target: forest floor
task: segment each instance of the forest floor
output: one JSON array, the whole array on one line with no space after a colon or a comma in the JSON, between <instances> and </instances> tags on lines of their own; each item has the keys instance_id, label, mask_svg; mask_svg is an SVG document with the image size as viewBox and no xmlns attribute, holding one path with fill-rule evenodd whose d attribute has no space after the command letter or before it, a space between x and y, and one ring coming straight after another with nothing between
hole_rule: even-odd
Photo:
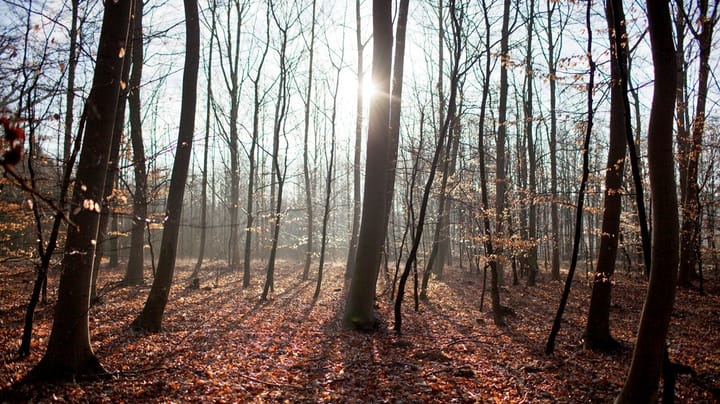
<instances>
[{"instance_id":1,"label":"forest floor","mask_svg":"<svg viewBox=\"0 0 720 404\"><path fill-rule=\"evenodd\" d=\"M616 275L611 316L613 335L626 347L615 354L601 354L583 349L581 344L591 287L583 273L576 278L553 356L543 352L563 285L542 276L537 287L505 285L501 292L502 302L516 312L507 318L507 328L494 326L487 296L484 313L478 310L483 277L458 269L447 269L444 281L431 279L428 298L415 313L411 290L404 303L403 334L398 337L392 330L392 305L384 295L378 299L377 310L385 324L373 334L345 330L341 322L345 288L341 266L328 267L319 300L312 300L316 280L300 281L298 265L283 262L277 267L274 291L267 302L260 301L263 268L255 268L252 287L243 290L241 273L223 273L220 267L207 266L199 290L186 289L190 263L179 263L161 334L135 334L128 326L143 306L150 286L112 288L122 277L121 271L104 269L99 285L105 285L102 301L91 309L91 338L95 352L112 377L108 379L60 384L15 384L41 359L49 336L53 304L38 306L31 356L20 360L16 357L25 309L35 275L31 268L0 266L0 401L121 402L299 402L609 402L618 394L628 370L646 284L642 276ZM720 281L706 281L706 295L681 289L677 294L669 338L671 359L692 369L692 373L678 376L676 391L677 402L718 402L720 395ZM50 300L55 299L57 273L50 277Z\"/></svg>"}]
</instances>

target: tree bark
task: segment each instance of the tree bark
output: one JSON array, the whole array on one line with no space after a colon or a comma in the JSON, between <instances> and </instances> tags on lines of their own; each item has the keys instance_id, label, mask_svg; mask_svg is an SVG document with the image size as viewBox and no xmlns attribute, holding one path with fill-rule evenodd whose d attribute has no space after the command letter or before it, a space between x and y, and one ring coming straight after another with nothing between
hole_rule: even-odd
<instances>
[{"instance_id":1,"label":"tree bark","mask_svg":"<svg viewBox=\"0 0 720 404\"><path fill-rule=\"evenodd\" d=\"M352 274L345 308L344 321L349 328L365 330L375 329L377 321L373 306L376 288L376 275L379 270L386 229L384 221L376 218L385 216L386 202L385 184L388 176L387 170L389 155L390 78L392 57L392 18L391 1L373 0L373 56L372 77L376 90L373 95L370 108L366 160L366 173L361 225L359 235L355 269Z\"/></svg>"},{"instance_id":2,"label":"tree bark","mask_svg":"<svg viewBox=\"0 0 720 404\"><path fill-rule=\"evenodd\" d=\"M707 102L708 84L710 73L710 56L712 45L712 37L714 26L717 21L716 16L718 6L716 1L712 16L708 16L708 0L699 0L698 5L701 24L701 31L695 35L700 54L699 63L697 97L695 116L692 125L692 137L690 141L688 153L685 160L686 175L685 184L685 190L682 200L682 218L679 275L678 281L680 285L686 287L690 286L690 282L698 277L698 267L699 261L701 224L700 187L698 183L698 176L700 159L705 123L705 111Z\"/></svg>"},{"instance_id":3,"label":"tree bark","mask_svg":"<svg viewBox=\"0 0 720 404\"><path fill-rule=\"evenodd\" d=\"M559 234L558 187L557 158L557 128L556 105L556 80L555 41L552 30L553 16L557 3L551 0L548 0L547 29L547 35L548 47L547 51L549 75L550 127L550 138L549 145L551 180L550 188L551 196L551 237L550 241L551 245L551 278L554 280L560 280L560 265Z\"/></svg>"},{"instance_id":4,"label":"tree bark","mask_svg":"<svg viewBox=\"0 0 720 404\"><path fill-rule=\"evenodd\" d=\"M205 255L207 234L207 200L208 172L208 160L210 137L210 119L213 96L212 91L212 69L214 35L210 35L210 43L208 47L207 77L206 88L207 93L206 97L205 112L205 134L203 146L203 163L201 185L200 237L198 257L192 273L190 277L193 282L198 279ZM216 3L214 0L210 9L212 21L210 32L216 31Z\"/></svg>"},{"instance_id":5,"label":"tree bark","mask_svg":"<svg viewBox=\"0 0 720 404\"><path fill-rule=\"evenodd\" d=\"M168 199L159 260L157 270L149 296L142 311L133 323L133 327L148 332L160 332L163 316L172 283L174 273L178 238L184 193L191 155L197 97L197 80L198 76L200 45L197 0L184 0L184 7L186 22L186 36L185 59L183 74L182 101L178 139L168 195Z\"/></svg>"},{"instance_id":6,"label":"tree bark","mask_svg":"<svg viewBox=\"0 0 720 404\"><path fill-rule=\"evenodd\" d=\"M68 228L54 319L47 349L42 359L26 376L26 380L71 380L77 377L93 376L106 373L90 346L89 317L90 290L100 210L99 205L102 197L120 87L124 58L117 56L123 54L127 41L132 0L121 0L114 3L108 3L105 8L91 93L86 103L88 114L85 139L79 160L73 194L71 220L74 224Z\"/></svg>"},{"instance_id":7,"label":"tree bark","mask_svg":"<svg viewBox=\"0 0 720 404\"><path fill-rule=\"evenodd\" d=\"M363 91L364 71L364 61L363 54L365 46L362 41L361 30L360 0L355 0L356 24L356 38L358 67L357 78L356 122L355 129L355 140L353 164L353 208L352 225L349 244L345 276L346 280L350 278L355 266L361 209L361 158L362 136L363 111L364 97Z\"/></svg>"},{"instance_id":8,"label":"tree bark","mask_svg":"<svg viewBox=\"0 0 720 404\"><path fill-rule=\"evenodd\" d=\"M615 403L640 403L653 401L657 391L665 349L665 342L674 300L675 285L679 260L679 231L673 147L673 125L676 90L676 59L668 1L647 1L649 29L655 81L648 131L648 163L653 209L652 250L650 279L642 313L630 370L620 395L616 398Z\"/></svg>"},{"instance_id":9,"label":"tree bark","mask_svg":"<svg viewBox=\"0 0 720 404\"><path fill-rule=\"evenodd\" d=\"M583 341L586 348L603 351L615 349L619 346L610 333L609 317L612 286L611 278L614 273L617 254L620 224L624 162L626 154L626 114L630 112L625 110L623 78L622 79L620 68L627 65L627 51L628 47L625 26L625 18L621 0L608 0L605 8L609 31L611 48L611 101L608 156L606 168L604 201L600 245L589 310Z\"/></svg>"}]
</instances>

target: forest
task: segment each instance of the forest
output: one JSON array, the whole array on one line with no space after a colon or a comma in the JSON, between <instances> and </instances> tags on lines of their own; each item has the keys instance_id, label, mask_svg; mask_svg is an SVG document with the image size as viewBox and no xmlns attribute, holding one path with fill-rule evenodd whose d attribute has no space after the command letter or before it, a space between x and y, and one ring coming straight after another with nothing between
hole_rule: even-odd
<instances>
[{"instance_id":1,"label":"forest","mask_svg":"<svg viewBox=\"0 0 720 404\"><path fill-rule=\"evenodd\" d=\"M414 0L87 0L3 0L0 9L0 402L570 402L720 402L720 117L719 44L714 31L720 16L720 0Z\"/></svg>"}]
</instances>

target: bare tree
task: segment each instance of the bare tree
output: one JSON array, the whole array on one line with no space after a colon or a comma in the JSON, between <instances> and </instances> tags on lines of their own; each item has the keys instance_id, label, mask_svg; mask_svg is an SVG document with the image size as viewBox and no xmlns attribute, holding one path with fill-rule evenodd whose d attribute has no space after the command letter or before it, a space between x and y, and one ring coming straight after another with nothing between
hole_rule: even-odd
<instances>
[{"instance_id":1,"label":"bare tree","mask_svg":"<svg viewBox=\"0 0 720 404\"><path fill-rule=\"evenodd\" d=\"M611 55L611 101L608 156L605 174L605 189L600 246L586 328L583 338L585 347L604 351L615 349L619 346L610 333L609 318L612 285L611 278L614 273L618 247L621 207L623 172L626 153L626 114L623 93L625 89L622 84L621 66L627 70L627 36L625 26L625 17L621 0L611 0L606 3L605 11L609 30Z\"/></svg>"},{"instance_id":2,"label":"bare tree","mask_svg":"<svg viewBox=\"0 0 720 404\"><path fill-rule=\"evenodd\" d=\"M310 111L312 92L314 50L316 18L316 0L312 0L312 17L310 33L308 76L305 98L304 123L304 142L303 165L303 172L305 184L305 198L307 213L307 239L305 259L305 263L302 275L302 280L307 280L312 259L313 251L313 235L314 223L309 163L309 153L308 144L310 120Z\"/></svg>"},{"instance_id":3,"label":"bare tree","mask_svg":"<svg viewBox=\"0 0 720 404\"><path fill-rule=\"evenodd\" d=\"M73 192L71 220L74 224L69 227L65 247L54 319L47 349L41 361L31 370L25 379L35 380L61 379L70 380L79 377L106 373L90 346L89 325L89 314L90 290L100 211L99 205L103 193L122 72L124 50L127 44L132 0L122 0L106 4L98 50L92 89L86 104L88 112L87 131L82 148Z\"/></svg>"},{"instance_id":4,"label":"bare tree","mask_svg":"<svg viewBox=\"0 0 720 404\"><path fill-rule=\"evenodd\" d=\"M665 342L674 301L679 255L679 226L676 194L675 167L672 143L676 89L676 58L668 1L647 1L649 29L655 81L648 131L648 166L653 208L652 251L649 285L643 308L630 370L620 395L616 398L615 403L651 402L656 393L666 347Z\"/></svg>"},{"instance_id":5,"label":"bare tree","mask_svg":"<svg viewBox=\"0 0 720 404\"><path fill-rule=\"evenodd\" d=\"M216 11L217 5L215 0L213 0L210 9L211 18L210 31L210 42L208 48L207 74L206 89L205 133L203 151L203 161L201 185L201 191L200 236L199 249L197 261L190 277L193 283L197 279L204 259L205 253L207 234L207 204L208 166L208 160L210 137L210 124L211 106L213 101L212 86L212 68L214 37L214 33L216 29Z\"/></svg>"},{"instance_id":6,"label":"bare tree","mask_svg":"<svg viewBox=\"0 0 720 404\"><path fill-rule=\"evenodd\" d=\"M192 143L194 128L197 97L197 84L200 48L199 29L199 20L197 4L197 0L184 0L186 31L185 61L183 75L182 103L177 145L168 195L160 254L157 270L150 293L141 313L133 322L133 327L148 332L159 332L173 279L177 249L178 238L182 209L182 205L192 149Z\"/></svg>"},{"instance_id":7,"label":"bare tree","mask_svg":"<svg viewBox=\"0 0 720 404\"><path fill-rule=\"evenodd\" d=\"M356 26L357 66L357 84L356 107L355 136L353 167L353 209L351 230L345 274L345 279L349 279L355 267L361 209L361 159L362 137L363 112L364 98L363 88L364 74L364 61L363 54L366 43L362 39L360 7L360 0L355 0Z\"/></svg>"},{"instance_id":8,"label":"bare tree","mask_svg":"<svg viewBox=\"0 0 720 404\"><path fill-rule=\"evenodd\" d=\"M373 0L373 56L372 79L376 89L371 100L370 109L366 159L366 172L362 216L355 267L353 272L347 297L344 318L345 324L352 329L371 330L376 327L377 321L373 306L376 288L376 278L381 262L381 254L385 238L384 220L378 220L377 217L383 217L386 206L385 184L387 180L387 170L389 154L388 132L390 111L390 85L392 54L392 20L391 1Z\"/></svg>"},{"instance_id":9,"label":"bare tree","mask_svg":"<svg viewBox=\"0 0 720 404\"><path fill-rule=\"evenodd\" d=\"M244 253L243 287L247 288L250 284L250 272L252 241L252 235L255 231L253 227L255 218L254 213L255 180L257 167L256 154L260 133L260 115L263 99L266 94L261 95L260 86L260 81L263 68L270 45L270 10L268 5L265 11L265 41L254 78L249 79L253 82L253 122L251 144L248 153L248 162L249 168L246 213L246 233Z\"/></svg>"}]
</instances>

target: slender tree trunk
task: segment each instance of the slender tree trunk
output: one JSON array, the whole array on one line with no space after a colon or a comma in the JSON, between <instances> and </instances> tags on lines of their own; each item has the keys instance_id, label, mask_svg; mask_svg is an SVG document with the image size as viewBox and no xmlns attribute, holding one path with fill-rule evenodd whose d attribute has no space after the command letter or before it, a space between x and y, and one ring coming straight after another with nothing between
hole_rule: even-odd
<instances>
[{"instance_id":1,"label":"slender tree trunk","mask_svg":"<svg viewBox=\"0 0 720 404\"><path fill-rule=\"evenodd\" d=\"M384 234L386 239L393 201L396 176L397 160L400 130L401 103L403 87L405 41L408 13L408 0L403 0L399 2L398 11L398 19L395 40L395 49L392 78L391 89L389 135L387 180L385 185L386 201L385 199Z\"/></svg>"},{"instance_id":2,"label":"slender tree trunk","mask_svg":"<svg viewBox=\"0 0 720 404\"><path fill-rule=\"evenodd\" d=\"M533 129L534 122L533 107L534 74L532 48L533 39L534 5L534 0L530 0L529 8L526 55L526 75L525 79L526 91L523 107L524 111L524 123L527 140L528 166L528 229L527 233L528 237L528 242L531 243L526 260L528 272L528 277L527 282L530 287L536 284L537 275L539 271L537 259L538 254L537 227L537 206L536 201L537 189L536 178L537 162Z\"/></svg>"},{"instance_id":3,"label":"slender tree trunk","mask_svg":"<svg viewBox=\"0 0 720 404\"><path fill-rule=\"evenodd\" d=\"M265 43L261 57L257 65L257 69L253 84L253 124L251 145L248 155L249 160L248 189L246 211L246 231L244 255L243 288L250 287L250 272L252 241L252 235L256 232L253 227L255 218L254 214L255 208L254 204L257 157L256 158L257 147L259 139L260 125L261 98L260 91L260 80L263 67L265 62L269 47L269 22L270 14L269 7L267 7L265 16L266 28Z\"/></svg>"},{"instance_id":4,"label":"slender tree trunk","mask_svg":"<svg viewBox=\"0 0 720 404\"><path fill-rule=\"evenodd\" d=\"M495 191L495 237L500 240L506 238L504 221L506 205L506 171L505 150L507 126L507 117L508 76L509 52L509 31L510 9L511 0L504 0L501 39L501 46L500 55L501 59L500 68L500 73L498 115L498 128L496 142L496 168ZM496 264L499 284L503 283L504 274L502 261L497 261ZM494 252L497 256L501 256L503 252L502 242L498 244Z\"/></svg>"},{"instance_id":5,"label":"slender tree trunk","mask_svg":"<svg viewBox=\"0 0 720 404\"><path fill-rule=\"evenodd\" d=\"M73 224L68 229L53 324L46 351L40 362L31 370L26 379L50 380L54 379L71 380L77 377L96 375L105 373L90 345L89 320L90 289L100 212L99 204L103 191L122 73L123 59L118 56L127 44L132 0L121 0L115 3L108 3L105 7L92 88L86 104L88 113L87 124L87 135L84 141L77 170L72 202L74 207L70 217Z\"/></svg>"},{"instance_id":6,"label":"slender tree trunk","mask_svg":"<svg viewBox=\"0 0 720 404\"><path fill-rule=\"evenodd\" d=\"M313 298L315 300L319 297L323 276L323 270L325 259L325 253L327 241L327 230L329 219L330 208L334 170L335 150L336 128L337 105L338 91L340 79L340 74L343 61L341 57L340 65L337 68L337 72L334 90L332 95L333 97L333 103L331 117L331 139L330 152L326 182L325 196L323 217L321 239L321 248L319 260L317 283Z\"/></svg>"},{"instance_id":7,"label":"slender tree trunk","mask_svg":"<svg viewBox=\"0 0 720 404\"><path fill-rule=\"evenodd\" d=\"M208 160L210 137L210 119L213 95L212 92L212 69L214 35L210 35L210 43L208 49L207 76L206 88L207 94L206 98L205 125L205 132L203 152L203 164L201 186L200 238L199 247L198 258L190 278L193 280L198 279L205 255L207 232L207 197L208 175ZM210 11L212 20L211 25L211 32L216 31L216 2L213 0Z\"/></svg>"},{"instance_id":8,"label":"slender tree trunk","mask_svg":"<svg viewBox=\"0 0 720 404\"><path fill-rule=\"evenodd\" d=\"M74 97L75 70L77 63L78 0L72 0L72 17L70 33L70 43L68 63L68 79L66 103L63 157L63 176L58 199L58 211L54 214L53 223L47 245L41 253L41 260L31 296L26 312L23 333L18 351L18 356L23 358L29 355L31 345L34 311L39 301L41 292L45 292L42 297L45 302L47 282L47 274L51 260L56 248L62 222L65 217L65 206L70 184L70 179L81 141L81 134L84 127L84 115L80 126L78 138L75 143L75 148L71 150L73 144L72 131Z\"/></svg>"},{"instance_id":9,"label":"slender tree trunk","mask_svg":"<svg viewBox=\"0 0 720 404\"><path fill-rule=\"evenodd\" d=\"M675 295L675 285L679 260L679 226L676 194L675 169L672 139L676 89L676 59L669 8L667 1L647 1L649 31L654 69L655 83L648 130L648 164L653 208L652 253L649 285L642 313L630 370L620 395L616 398L615 403L640 403L653 401L656 395L665 351L666 338Z\"/></svg>"},{"instance_id":10,"label":"slender tree trunk","mask_svg":"<svg viewBox=\"0 0 720 404\"><path fill-rule=\"evenodd\" d=\"M140 90L144 57L142 24L143 6L143 0L135 0L135 9L134 28L132 54L132 69L130 79L130 92L128 96L128 101L130 124L130 134L133 153L133 166L135 185L133 197L133 221L131 233L131 242L127 268L124 281L129 284L144 284L144 241L147 216L147 178L145 150L142 133L141 105Z\"/></svg>"},{"instance_id":11,"label":"slender tree trunk","mask_svg":"<svg viewBox=\"0 0 720 404\"><path fill-rule=\"evenodd\" d=\"M606 15L609 31L612 57L611 62L611 89L610 134L605 179L605 195L599 252L587 322L583 340L586 348L604 351L615 349L619 346L610 333L609 316L611 300L612 283L611 278L614 272L617 255L620 221L624 162L626 154L626 124L627 120L623 93L627 86L623 86L623 81L620 70L620 65L627 66L627 40L625 26L625 18L621 0L610 0L606 5Z\"/></svg>"},{"instance_id":12,"label":"slender tree trunk","mask_svg":"<svg viewBox=\"0 0 720 404\"><path fill-rule=\"evenodd\" d=\"M443 150L447 150L444 144L451 129L450 127L456 113L456 102L459 84L462 79L460 71L460 62L463 51L462 42L462 24L463 16L457 14L454 0L450 0L449 7L453 30L453 54L451 80L447 114L440 129L438 141L433 157L428 178L424 190L418 220L418 224L413 236L413 243L400 280L394 309L395 323L394 329L397 334L401 334L402 320L401 308L404 295L406 281L415 262L422 237L430 193Z\"/></svg>"},{"instance_id":13,"label":"slender tree trunk","mask_svg":"<svg viewBox=\"0 0 720 404\"><path fill-rule=\"evenodd\" d=\"M313 250L313 233L314 223L311 186L308 158L309 152L308 143L310 120L310 111L312 92L314 48L315 36L316 14L316 0L312 0L312 17L310 37L309 56L308 79L305 96L304 125L304 142L303 165L303 172L305 184L305 198L307 213L307 239L305 259L305 263L302 275L302 280L307 280L309 275L309 271L312 260Z\"/></svg>"},{"instance_id":14,"label":"slender tree trunk","mask_svg":"<svg viewBox=\"0 0 720 404\"><path fill-rule=\"evenodd\" d=\"M683 211L681 235L679 277L678 281L680 285L686 287L690 285L690 281L698 277L701 225L700 188L698 182L698 174L705 123L705 111L707 102L708 84L710 73L710 54L712 46L712 37L714 26L717 21L716 17L718 6L716 1L712 16L708 16L708 0L699 0L698 5L702 30L696 36L700 53L699 64L697 98L695 115L692 125L692 136L686 161L686 188L682 199Z\"/></svg>"},{"instance_id":15,"label":"slender tree trunk","mask_svg":"<svg viewBox=\"0 0 720 404\"><path fill-rule=\"evenodd\" d=\"M280 136L283 131L284 123L288 109L288 81L287 58L288 26L282 26L273 11L273 16L278 29L281 34L281 46L279 51L280 65L280 69L277 98L275 111L273 141L272 161L273 169L273 182L277 182L277 198L274 202L272 243L266 273L266 279L261 297L263 301L267 300L268 293L274 289L274 273L282 211L282 205L284 185L287 167L287 157L282 168L280 165Z\"/></svg>"},{"instance_id":16,"label":"slender tree trunk","mask_svg":"<svg viewBox=\"0 0 720 404\"><path fill-rule=\"evenodd\" d=\"M362 135L363 112L364 98L363 89L364 73L364 61L363 54L365 46L362 41L361 28L360 0L355 0L356 26L356 38L358 66L357 79L356 119L355 132L355 140L353 166L353 207L352 224L345 275L346 280L350 278L354 269L356 258L361 209L361 157Z\"/></svg>"},{"instance_id":17,"label":"slender tree trunk","mask_svg":"<svg viewBox=\"0 0 720 404\"><path fill-rule=\"evenodd\" d=\"M184 0L184 5L186 24L186 36L185 59L183 74L182 103L178 139L168 195L167 208L157 272L155 276L149 296L142 311L133 323L133 327L148 332L159 332L173 279L177 249L178 236L182 212L183 200L192 149L192 143L194 128L197 97L197 83L200 51L199 22L197 0Z\"/></svg>"},{"instance_id":18,"label":"slender tree trunk","mask_svg":"<svg viewBox=\"0 0 720 404\"><path fill-rule=\"evenodd\" d=\"M555 340L560 328L563 314L568 300L574 274L576 270L582 234L584 207L585 191L590 172L589 167L589 155L594 113L593 102L594 77L596 68L592 55L592 42L591 13L592 3L588 2L586 6L586 27L588 34L586 56L587 54L589 69L589 81L587 87L587 120L585 123L585 135L582 152L583 159L582 172L582 177L577 199L575 225L571 260L563 292L548 340L546 345L545 352L547 355L553 353Z\"/></svg>"},{"instance_id":19,"label":"slender tree trunk","mask_svg":"<svg viewBox=\"0 0 720 404\"><path fill-rule=\"evenodd\" d=\"M550 127L550 138L549 145L551 180L550 188L551 196L551 277L554 280L560 280L560 262L559 239L559 220L558 201L557 146L557 128L556 105L556 79L555 40L552 29L553 16L557 3L551 0L547 1L549 11L547 15L547 35L548 47L547 51L549 75Z\"/></svg>"}]
</instances>

